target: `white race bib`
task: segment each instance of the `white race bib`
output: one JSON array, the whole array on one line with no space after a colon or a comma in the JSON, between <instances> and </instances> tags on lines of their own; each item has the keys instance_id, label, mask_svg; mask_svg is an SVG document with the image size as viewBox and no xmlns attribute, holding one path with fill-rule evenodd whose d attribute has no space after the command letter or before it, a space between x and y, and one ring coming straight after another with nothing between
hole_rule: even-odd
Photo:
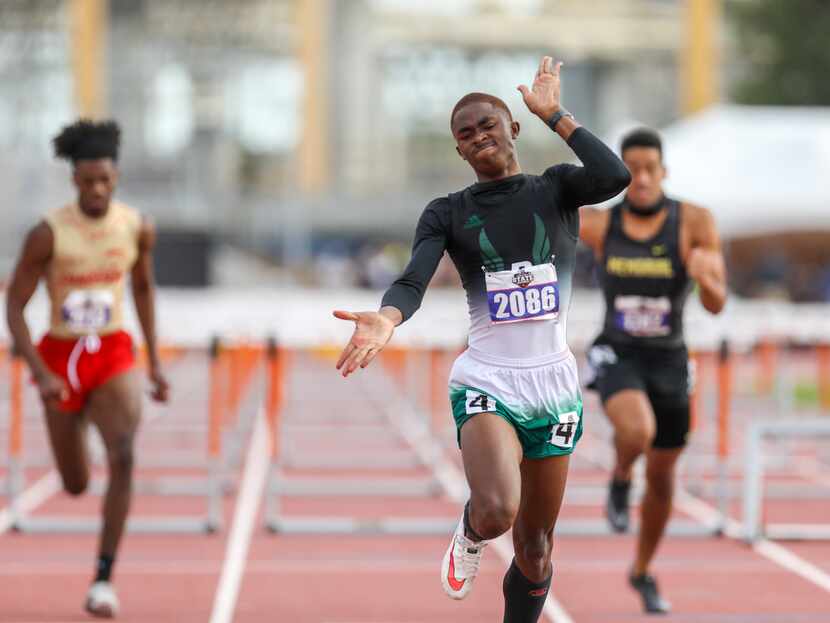
<instances>
[{"instance_id":1,"label":"white race bib","mask_svg":"<svg viewBox=\"0 0 830 623\"><path fill-rule=\"evenodd\" d=\"M73 332L87 334L94 333L108 325L111 321L114 302L113 292L109 290L101 290L91 289L89 290L73 290L65 298L61 308L62 318L67 327Z\"/></svg>"},{"instance_id":2,"label":"white race bib","mask_svg":"<svg viewBox=\"0 0 830 623\"><path fill-rule=\"evenodd\" d=\"M485 272L485 279L491 322L496 324L527 321L528 320L558 319L559 309L559 290L555 266L551 263L532 265L528 262L522 262L515 269L495 272Z\"/></svg>"},{"instance_id":3,"label":"white race bib","mask_svg":"<svg viewBox=\"0 0 830 623\"><path fill-rule=\"evenodd\" d=\"M664 336L669 334L671 330L669 323L671 311L671 303L668 297L648 297L632 295L628 296L617 296L614 301L615 315L615 323L617 328L633 336L646 337Z\"/></svg>"},{"instance_id":4,"label":"white race bib","mask_svg":"<svg viewBox=\"0 0 830 623\"><path fill-rule=\"evenodd\" d=\"M563 448L572 448L574 443L580 418L578 412L574 411L559 415L559 423L554 426L551 433L550 444Z\"/></svg>"}]
</instances>

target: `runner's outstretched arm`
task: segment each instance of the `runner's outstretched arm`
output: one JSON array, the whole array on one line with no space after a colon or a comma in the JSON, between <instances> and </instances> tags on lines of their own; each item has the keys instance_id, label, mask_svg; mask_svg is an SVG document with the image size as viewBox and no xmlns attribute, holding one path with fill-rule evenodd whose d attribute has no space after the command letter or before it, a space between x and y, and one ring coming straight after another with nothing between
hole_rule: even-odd
<instances>
[{"instance_id":1,"label":"runner's outstretched arm","mask_svg":"<svg viewBox=\"0 0 830 623\"><path fill-rule=\"evenodd\" d=\"M429 282L434 274L446 247L446 233L448 229L449 207L448 200L444 198L432 201L424 211L417 226L411 259L400 278L393 283L382 298L380 311L374 312L353 312L338 310L334 312L335 317L356 322L355 331L340 356L336 365L344 377L355 371L358 367L365 368L391 339L394 328L412 316L420 305Z\"/></svg>"},{"instance_id":2,"label":"runner's outstretched arm","mask_svg":"<svg viewBox=\"0 0 830 623\"><path fill-rule=\"evenodd\" d=\"M32 341L30 332L24 316L24 310L46 270L52 255L54 240L52 230L46 222L41 222L29 232L8 289L6 310L7 322L16 352L26 361L37 384L42 398L47 405L51 405L66 397L68 391L63 381L49 370L38 353Z\"/></svg>"},{"instance_id":3,"label":"runner's outstretched arm","mask_svg":"<svg viewBox=\"0 0 830 623\"><path fill-rule=\"evenodd\" d=\"M155 312L155 288L153 274L152 253L155 243L155 227L150 220L144 218L139 235L138 257L132 269L131 277L132 291L136 310L145 340L147 350L149 367L148 376L153 385L152 398L160 402L166 402L169 396L169 385L161 370L161 364L158 352L156 337Z\"/></svg>"}]
</instances>

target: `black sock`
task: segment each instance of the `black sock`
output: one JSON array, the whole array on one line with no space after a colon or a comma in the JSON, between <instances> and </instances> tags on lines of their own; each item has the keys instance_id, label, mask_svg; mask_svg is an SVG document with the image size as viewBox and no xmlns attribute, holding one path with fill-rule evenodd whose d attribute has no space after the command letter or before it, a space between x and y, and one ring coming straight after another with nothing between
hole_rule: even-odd
<instances>
[{"instance_id":1,"label":"black sock","mask_svg":"<svg viewBox=\"0 0 830 623\"><path fill-rule=\"evenodd\" d=\"M538 583L532 582L524 576L516 564L515 558L504 577L503 588L505 603L503 623L535 623L539 620L551 583L552 575L542 582Z\"/></svg>"},{"instance_id":2,"label":"black sock","mask_svg":"<svg viewBox=\"0 0 830 623\"><path fill-rule=\"evenodd\" d=\"M470 502L469 499L465 505L463 519L465 530L465 535L469 538L474 541L479 542L484 540L471 526L469 520L469 512Z\"/></svg>"},{"instance_id":3,"label":"black sock","mask_svg":"<svg viewBox=\"0 0 830 623\"><path fill-rule=\"evenodd\" d=\"M100 555L98 559L95 578L94 582L109 582L111 577L113 562L114 564L114 556Z\"/></svg>"}]
</instances>

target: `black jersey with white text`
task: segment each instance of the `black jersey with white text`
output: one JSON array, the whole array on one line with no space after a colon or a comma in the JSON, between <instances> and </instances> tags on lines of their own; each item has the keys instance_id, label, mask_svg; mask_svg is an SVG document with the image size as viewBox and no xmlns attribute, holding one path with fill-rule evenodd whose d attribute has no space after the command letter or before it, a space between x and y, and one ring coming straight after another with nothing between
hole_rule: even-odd
<instances>
[{"instance_id":1,"label":"black jersey with white text","mask_svg":"<svg viewBox=\"0 0 830 623\"><path fill-rule=\"evenodd\" d=\"M403 274L384 295L382 304L399 308L405 321L416 311L441 257L446 250L459 273L466 292L471 322L468 345L495 362L540 362L567 349L565 330L579 228L578 207L608 199L627 187L630 177L625 165L600 141L584 128L576 128L567 142L585 166L562 164L547 169L541 176L520 174L495 181L475 184L461 191L432 201L424 211L417 226L411 259Z\"/></svg>"}]
</instances>

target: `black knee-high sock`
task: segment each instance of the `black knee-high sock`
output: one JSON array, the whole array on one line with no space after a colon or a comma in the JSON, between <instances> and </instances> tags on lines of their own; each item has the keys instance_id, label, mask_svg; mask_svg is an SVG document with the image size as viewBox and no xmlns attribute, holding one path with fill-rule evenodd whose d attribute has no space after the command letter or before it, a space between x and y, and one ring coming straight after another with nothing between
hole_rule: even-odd
<instances>
[{"instance_id":1,"label":"black knee-high sock","mask_svg":"<svg viewBox=\"0 0 830 623\"><path fill-rule=\"evenodd\" d=\"M469 499L465 505L464 511L463 518L465 529L466 536L474 541L479 542L485 540L471 527L469 519L469 511L470 503Z\"/></svg>"},{"instance_id":2,"label":"black knee-high sock","mask_svg":"<svg viewBox=\"0 0 830 623\"><path fill-rule=\"evenodd\" d=\"M103 581L105 582L109 582L111 577L112 569L114 561L114 557L106 555L100 555L97 562L96 571L95 582Z\"/></svg>"},{"instance_id":3,"label":"black knee-high sock","mask_svg":"<svg viewBox=\"0 0 830 623\"><path fill-rule=\"evenodd\" d=\"M524 576L516 564L515 558L504 577L503 586L505 605L503 623L537 623L542 611L551 583L552 574L544 582L536 583L532 582Z\"/></svg>"}]
</instances>

